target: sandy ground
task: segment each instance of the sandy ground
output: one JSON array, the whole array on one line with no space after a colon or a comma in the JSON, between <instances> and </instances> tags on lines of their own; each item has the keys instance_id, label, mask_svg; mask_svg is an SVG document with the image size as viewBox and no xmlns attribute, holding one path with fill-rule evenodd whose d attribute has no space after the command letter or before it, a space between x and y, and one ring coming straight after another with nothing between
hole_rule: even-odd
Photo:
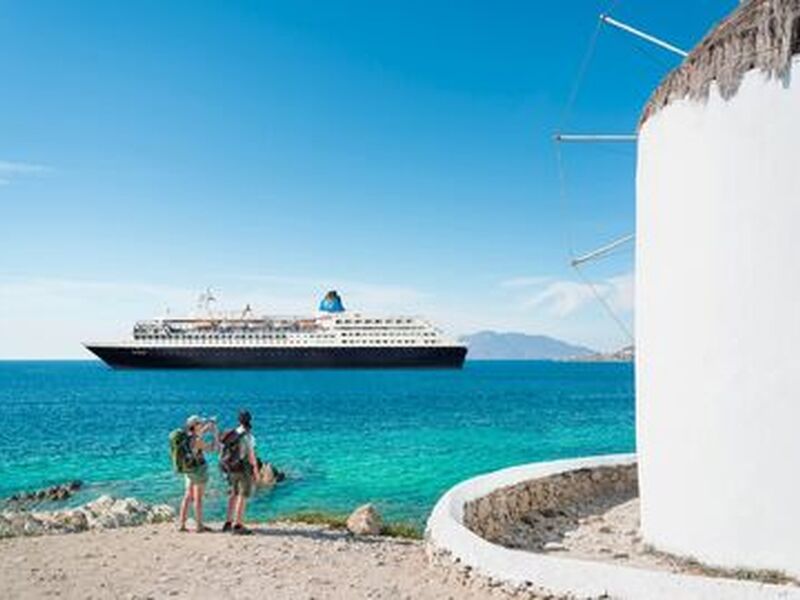
<instances>
[{"instance_id":1,"label":"sandy ground","mask_svg":"<svg viewBox=\"0 0 800 600\"><path fill-rule=\"evenodd\" d=\"M684 567L671 557L650 551L642 541L640 530L640 505L638 497L605 498L601 503L594 499L592 504L582 508L580 517L572 516L550 519L544 522L540 520L529 521L524 518L510 526L504 538L499 542L513 548L585 560L601 561L660 570L685 571Z\"/></svg>"},{"instance_id":2,"label":"sandy ground","mask_svg":"<svg viewBox=\"0 0 800 600\"><path fill-rule=\"evenodd\" d=\"M0 595L3 599L55 597L66 598L196 598L345 599L374 598L474 600L499 597L498 592L486 589L468 589L449 579L448 571L428 565L422 542L381 538L353 538L342 532L311 526L288 524L270 524L257 527L255 535L246 537L219 533L177 533L173 525L165 524L84 533L0 540Z\"/></svg>"},{"instance_id":3,"label":"sandy ground","mask_svg":"<svg viewBox=\"0 0 800 600\"><path fill-rule=\"evenodd\" d=\"M747 574L748 578L773 583L781 583L789 585L800 585L798 581L779 573L766 571L746 573L742 570L733 570L717 569L703 565L697 562L668 554L654 551L643 542L640 531L640 501L637 497L612 506L603 512L583 517L579 521L578 526L561 532L562 536L558 543L548 544L545 548L545 552L567 557L589 560L596 560L634 567L688 574L727 577L741 577Z\"/></svg>"},{"instance_id":4,"label":"sandy ground","mask_svg":"<svg viewBox=\"0 0 800 600\"><path fill-rule=\"evenodd\" d=\"M606 512L581 518L577 528L565 531L561 543L563 549L556 546L552 551L578 558L607 561L643 567L661 569L671 569L672 565L665 557L649 553L642 541L639 530L639 498L634 498L609 508Z\"/></svg>"}]
</instances>

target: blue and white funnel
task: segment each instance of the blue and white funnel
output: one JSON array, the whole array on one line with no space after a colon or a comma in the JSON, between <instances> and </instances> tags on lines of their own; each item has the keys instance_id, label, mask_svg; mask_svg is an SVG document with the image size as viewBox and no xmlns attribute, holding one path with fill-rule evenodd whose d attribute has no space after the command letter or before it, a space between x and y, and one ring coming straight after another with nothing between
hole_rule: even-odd
<instances>
[{"instance_id":1,"label":"blue and white funnel","mask_svg":"<svg viewBox=\"0 0 800 600\"><path fill-rule=\"evenodd\" d=\"M323 312L334 313L340 313L345 311L341 298L335 290L330 290L324 297L320 303L319 310Z\"/></svg>"}]
</instances>

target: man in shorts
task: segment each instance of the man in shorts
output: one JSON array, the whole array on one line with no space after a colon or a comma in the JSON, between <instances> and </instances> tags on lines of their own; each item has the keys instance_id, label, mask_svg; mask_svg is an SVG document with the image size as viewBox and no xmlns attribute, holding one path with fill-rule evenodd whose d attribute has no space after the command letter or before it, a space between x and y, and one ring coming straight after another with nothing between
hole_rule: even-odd
<instances>
[{"instance_id":1,"label":"man in shorts","mask_svg":"<svg viewBox=\"0 0 800 600\"><path fill-rule=\"evenodd\" d=\"M252 419L250 413L245 410L240 412L238 418L239 424L235 431L239 438L239 449L242 466L240 470L228 474L229 496L226 521L223 527L223 531L231 531L235 534L247 535L253 532L244 526L243 521L246 509L247 499L251 496L255 486L255 480L258 473L258 467L255 452L255 439L252 433Z\"/></svg>"}]
</instances>

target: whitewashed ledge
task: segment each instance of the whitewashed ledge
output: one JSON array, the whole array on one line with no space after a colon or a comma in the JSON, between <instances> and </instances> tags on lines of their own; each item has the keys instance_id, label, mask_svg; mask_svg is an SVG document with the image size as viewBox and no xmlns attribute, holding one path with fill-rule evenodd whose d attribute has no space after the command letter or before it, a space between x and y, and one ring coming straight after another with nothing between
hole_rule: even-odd
<instances>
[{"instance_id":1,"label":"whitewashed ledge","mask_svg":"<svg viewBox=\"0 0 800 600\"><path fill-rule=\"evenodd\" d=\"M579 469L636 464L636 455L625 454L537 463L509 468L473 478L456 485L440 498L429 517L426 529L427 554L437 563L444 563L461 572L465 571L514 593L565 598L607 598L631 600L698 600L721 599L731 600L800 599L800 589L786 586L658 571L594 561L581 560L506 548L486 541L464 526L464 505L496 490L531 480Z\"/></svg>"}]
</instances>

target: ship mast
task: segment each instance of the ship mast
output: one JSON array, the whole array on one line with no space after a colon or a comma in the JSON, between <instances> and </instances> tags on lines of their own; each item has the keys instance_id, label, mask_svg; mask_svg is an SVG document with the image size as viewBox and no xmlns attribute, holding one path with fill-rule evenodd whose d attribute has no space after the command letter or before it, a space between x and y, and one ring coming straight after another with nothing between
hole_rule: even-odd
<instances>
[{"instance_id":1,"label":"ship mast","mask_svg":"<svg viewBox=\"0 0 800 600\"><path fill-rule=\"evenodd\" d=\"M213 293L210 287L208 287L205 293L200 294L197 305L198 311L200 315L209 317L212 316L212 304L216 302L216 298Z\"/></svg>"}]
</instances>

